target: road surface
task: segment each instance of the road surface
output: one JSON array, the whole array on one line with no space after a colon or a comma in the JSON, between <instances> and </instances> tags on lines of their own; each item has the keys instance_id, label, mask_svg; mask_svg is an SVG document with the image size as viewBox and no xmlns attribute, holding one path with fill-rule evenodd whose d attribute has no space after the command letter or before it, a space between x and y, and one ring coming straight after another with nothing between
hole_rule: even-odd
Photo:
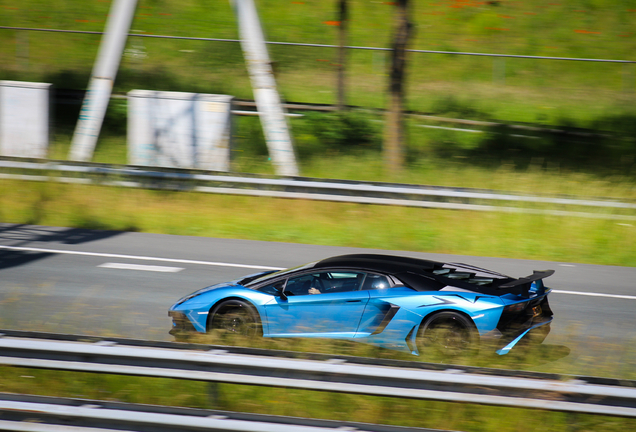
<instances>
[{"instance_id":1,"label":"road surface","mask_svg":"<svg viewBox=\"0 0 636 432\"><path fill-rule=\"evenodd\" d=\"M477 257L269 242L92 230L26 225L0 224L0 328L126 337L159 340L173 340L167 333L171 325L166 310L176 299L199 288L269 268L285 268L339 254L363 252L400 254L428 259L469 263L518 277L529 275L533 270L556 269L556 274L545 281L554 290L550 298L555 315L552 332L544 344L555 348L555 354L550 361L564 366L588 364L592 375L594 367L608 364L608 359L624 358L633 354L636 343L636 268L482 257Z\"/></svg>"}]
</instances>

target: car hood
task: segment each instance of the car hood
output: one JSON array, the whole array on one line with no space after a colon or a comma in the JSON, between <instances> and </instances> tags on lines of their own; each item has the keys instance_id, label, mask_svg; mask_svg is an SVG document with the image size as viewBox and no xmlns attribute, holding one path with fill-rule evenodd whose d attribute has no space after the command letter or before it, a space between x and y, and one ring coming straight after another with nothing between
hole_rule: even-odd
<instances>
[{"instance_id":1,"label":"car hood","mask_svg":"<svg viewBox=\"0 0 636 432\"><path fill-rule=\"evenodd\" d=\"M183 303L188 300L210 291L217 289L229 287L240 286L242 287L241 282L252 280L257 277L274 272L270 270L269 271L259 272L245 276L228 282L224 282L209 286L198 290L179 299L172 307L173 308Z\"/></svg>"},{"instance_id":2,"label":"car hood","mask_svg":"<svg viewBox=\"0 0 636 432\"><path fill-rule=\"evenodd\" d=\"M198 290L181 298L172 306L173 308L193 298L210 291L222 288L238 286L237 281L233 281L229 282L225 282L206 287Z\"/></svg>"}]
</instances>

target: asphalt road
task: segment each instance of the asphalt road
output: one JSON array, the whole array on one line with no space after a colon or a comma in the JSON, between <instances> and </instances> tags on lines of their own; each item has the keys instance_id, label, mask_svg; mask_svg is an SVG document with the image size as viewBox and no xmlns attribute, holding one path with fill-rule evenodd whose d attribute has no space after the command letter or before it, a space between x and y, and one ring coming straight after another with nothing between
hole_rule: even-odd
<instances>
[{"instance_id":1,"label":"asphalt road","mask_svg":"<svg viewBox=\"0 0 636 432\"><path fill-rule=\"evenodd\" d=\"M556 274L545 281L554 291L550 297L555 316L552 331L545 344L561 348L554 360L565 364L569 362L606 362L609 356L624 356L624 346L636 346L636 268L434 254L253 241L75 229L26 225L0 224L0 328L118 336L159 340L172 340L167 332L171 326L166 310L179 297L202 287L259 271L263 268L285 268L339 254L362 252L390 253L443 261L463 262L495 270L517 277L529 275L533 270L556 269Z\"/></svg>"}]
</instances>

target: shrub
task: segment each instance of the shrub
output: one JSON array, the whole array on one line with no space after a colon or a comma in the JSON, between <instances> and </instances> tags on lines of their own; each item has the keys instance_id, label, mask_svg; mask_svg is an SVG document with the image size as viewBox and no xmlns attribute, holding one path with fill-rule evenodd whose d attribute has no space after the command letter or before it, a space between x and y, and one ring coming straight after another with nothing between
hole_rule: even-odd
<instances>
[{"instance_id":1,"label":"shrub","mask_svg":"<svg viewBox=\"0 0 636 432\"><path fill-rule=\"evenodd\" d=\"M295 138L298 155L302 158L308 158L316 154L328 152L335 153L349 153L364 149L372 149L379 150L381 146L381 129L380 122L376 122L371 114L353 111L345 112L307 113L304 118L295 124Z\"/></svg>"}]
</instances>

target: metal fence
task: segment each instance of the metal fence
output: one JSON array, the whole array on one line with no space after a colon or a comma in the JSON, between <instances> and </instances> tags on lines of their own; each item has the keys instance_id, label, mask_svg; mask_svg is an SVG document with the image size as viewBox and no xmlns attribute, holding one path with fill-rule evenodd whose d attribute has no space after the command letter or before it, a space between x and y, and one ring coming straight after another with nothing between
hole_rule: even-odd
<instances>
[{"instance_id":1,"label":"metal fence","mask_svg":"<svg viewBox=\"0 0 636 432\"><path fill-rule=\"evenodd\" d=\"M511 68L505 64L505 59L524 59L548 61L558 61L624 65L623 69L620 74L620 88L624 91L632 91L634 86L634 70L630 68L636 61L632 60L551 56L541 56L510 54L436 50L435 50L407 49L409 53L469 57L481 57L493 59L492 68L492 82L498 84L506 83L506 67ZM214 38L183 36L130 33L127 37L134 38L209 42L232 43L237 44L241 41L237 39ZM87 31L30 27L0 26L0 30L13 30L17 32L45 32L65 34L103 35L102 31ZM328 49L337 49L339 45L308 43L265 41L269 46L283 46L305 48ZM365 51L379 53L389 53L393 48L346 45L346 49L356 51ZM384 59L380 62L384 65Z\"/></svg>"},{"instance_id":2,"label":"metal fence","mask_svg":"<svg viewBox=\"0 0 636 432\"><path fill-rule=\"evenodd\" d=\"M567 57L538 56L507 54L467 52L451 51L406 49L406 51L415 53L436 54L456 55L465 56L476 56L500 58L515 58L545 60L577 61L590 62L611 63L634 64L636 61L627 60L605 59L598 59ZM151 35L147 34L129 33L129 37L183 40L202 41L240 43L240 40L234 39L191 37L167 35ZM13 30L50 32L83 34L102 35L104 32L54 29L41 28L0 26L0 29ZM338 45L304 43L265 41L270 45L278 45L323 48L339 48ZM392 51L393 48L356 46L345 46L345 48L355 50L386 51Z\"/></svg>"}]
</instances>

